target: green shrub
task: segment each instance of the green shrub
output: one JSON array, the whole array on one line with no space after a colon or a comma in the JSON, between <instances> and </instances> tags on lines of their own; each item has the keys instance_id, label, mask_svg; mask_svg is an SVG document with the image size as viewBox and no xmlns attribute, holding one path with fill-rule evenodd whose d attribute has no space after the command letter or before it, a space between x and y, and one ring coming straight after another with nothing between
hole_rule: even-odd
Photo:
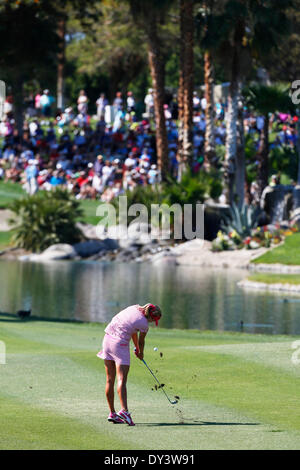
<instances>
[{"instance_id":1,"label":"green shrub","mask_svg":"<svg viewBox=\"0 0 300 470\"><path fill-rule=\"evenodd\" d=\"M10 205L10 209L15 213L16 217L9 222L14 226L13 228L12 243L16 246L34 252L41 252L51 245L58 243L67 243L72 244L82 240L82 235L80 231L76 226L76 223L83 215L79 202L72 197L67 191L61 189L57 189L50 192L42 192L16 200Z\"/></svg>"},{"instance_id":2,"label":"green shrub","mask_svg":"<svg viewBox=\"0 0 300 470\"><path fill-rule=\"evenodd\" d=\"M168 180L170 181L163 186L163 202L171 206L176 203L182 206L185 204L195 204L199 202L202 203L204 201L208 187L208 184L204 182L203 178L199 175L192 175L190 171L183 174L181 181Z\"/></svg>"}]
</instances>

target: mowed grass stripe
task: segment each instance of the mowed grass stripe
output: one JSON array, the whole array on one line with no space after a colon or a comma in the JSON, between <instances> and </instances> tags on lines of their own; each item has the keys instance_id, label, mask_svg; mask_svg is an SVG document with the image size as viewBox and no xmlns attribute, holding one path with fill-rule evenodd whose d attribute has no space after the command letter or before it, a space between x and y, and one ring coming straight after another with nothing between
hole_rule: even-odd
<instances>
[{"instance_id":1,"label":"mowed grass stripe","mask_svg":"<svg viewBox=\"0 0 300 470\"><path fill-rule=\"evenodd\" d=\"M0 393L1 407L0 449L39 449L44 450L48 449L55 450L72 449L76 450L83 449L136 449L137 445L133 445L121 436L115 436L104 429L101 430L90 425L84 424L70 416L67 417L49 410L40 408L36 405L30 405L14 398L8 397Z\"/></svg>"},{"instance_id":2,"label":"mowed grass stripe","mask_svg":"<svg viewBox=\"0 0 300 470\"><path fill-rule=\"evenodd\" d=\"M300 377L300 365L293 362L292 359L295 349L292 347L294 340L289 340L291 341L262 343L258 344L254 343L217 345L195 346L184 346L180 348L196 351L203 351L225 355L233 356L241 358L246 361L258 363L262 365L276 369L280 369L284 373L290 373Z\"/></svg>"},{"instance_id":3,"label":"mowed grass stripe","mask_svg":"<svg viewBox=\"0 0 300 470\"><path fill-rule=\"evenodd\" d=\"M300 448L299 437L300 421L298 412L299 378L241 357L222 353L222 347L247 346L246 339L252 339L258 346L290 342L288 337L279 343L276 337L235 334L205 333L169 330L152 330L147 338L146 359L161 381L166 384L166 391L171 396L175 394L180 396L179 406L171 407L161 391L153 391L154 380L142 363L133 357L129 382L129 405L138 425L133 428L112 425L106 422L107 407L104 395L105 377L103 363L95 355L103 334L103 325L85 325L47 322L9 323L3 322L0 326L0 336L6 339L8 352L7 365L0 368L2 403L14 401L27 407L37 409L36 419L39 424L39 413L48 413L67 421L74 419L81 426L94 429L96 434L106 434L101 448L189 449L220 448ZM78 432L71 443L63 433L58 432L55 442L51 441L51 446L71 447L78 437L78 448L83 448L87 445ZM218 336L220 341L220 350L208 352L200 348L190 350L178 347L189 343L196 346L217 346ZM10 446L23 445L13 442L13 421L11 417ZM98 445L96 438L91 438L90 446ZM160 347L157 353L153 352L153 345ZM25 433L28 423L25 419L23 429ZM163 358L158 353L163 351ZM41 437L41 445L45 445Z\"/></svg>"},{"instance_id":4,"label":"mowed grass stripe","mask_svg":"<svg viewBox=\"0 0 300 470\"><path fill-rule=\"evenodd\" d=\"M130 383L129 392L137 424L135 428L116 426L106 423L106 405L101 397L97 398L98 384L94 374L89 377L85 370L82 374L81 367L75 368L77 375L73 381L73 367L66 361L59 371L57 364L52 364L53 369L57 369L55 385L50 372L49 376L38 374L37 384L33 382L28 372L31 367L18 364L28 381L21 377L24 388L18 387L12 391L18 404L17 395L25 401L25 410L30 400L30 407L41 407L40 411L36 410L31 413L34 425L26 419L21 423L14 422L26 433L29 425L30 434L35 441L42 419L42 438L47 431L49 421L50 431L52 427L52 416L57 417L59 423L73 424L70 419L77 419L82 427L75 426L74 431L70 437L60 430L60 425L56 429L55 443L50 438L50 448L73 448L73 443L79 437L79 447L93 448L97 445L104 449L109 448L128 449L132 448L159 449L235 448L272 448L278 445L282 448L295 448L297 444L296 436L283 430L280 436L280 442L276 434L275 443L271 433L275 429L258 421L254 421L233 409L228 409L195 400L183 399L179 407L173 407L167 404L162 394L153 394L151 404L146 403L149 396L144 387ZM27 357L31 362L32 368L34 369L39 360ZM80 429L88 436L92 440L81 439ZM40 440L40 446L47 446L47 441ZM91 425L94 430L94 434L87 433ZM71 371L71 377L66 376L65 369ZM101 443L96 439L97 434L101 436ZM26 388L32 382L32 389ZM106 437L102 439L103 431ZM88 427L86 431L83 425Z\"/></svg>"}]
</instances>

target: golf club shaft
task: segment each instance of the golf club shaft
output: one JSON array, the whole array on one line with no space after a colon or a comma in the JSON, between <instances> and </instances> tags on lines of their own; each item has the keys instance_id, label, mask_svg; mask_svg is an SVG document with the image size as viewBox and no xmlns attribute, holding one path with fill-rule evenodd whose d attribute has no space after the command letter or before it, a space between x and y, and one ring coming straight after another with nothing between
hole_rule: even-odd
<instances>
[{"instance_id":1,"label":"golf club shaft","mask_svg":"<svg viewBox=\"0 0 300 470\"><path fill-rule=\"evenodd\" d=\"M165 391L156 377L150 368L147 364L143 358L142 361L145 364L149 371L155 379L159 385L161 389L164 393L168 400L171 404L174 404L178 401L173 402L171 401Z\"/></svg>"}]
</instances>

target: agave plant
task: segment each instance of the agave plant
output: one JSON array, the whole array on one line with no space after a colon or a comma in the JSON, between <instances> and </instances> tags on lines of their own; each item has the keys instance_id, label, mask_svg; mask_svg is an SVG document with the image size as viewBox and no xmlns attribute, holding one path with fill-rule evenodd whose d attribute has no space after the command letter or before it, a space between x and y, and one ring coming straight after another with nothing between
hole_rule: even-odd
<instances>
[{"instance_id":1,"label":"agave plant","mask_svg":"<svg viewBox=\"0 0 300 470\"><path fill-rule=\"evenodd\" d=\"M247 237L251 236L252 230L258 226L258 218L261 212L261 210L257 207L249 206L244 203L240 210L234 202L230 209L230 216L223 216L223 219L220 225L223 232L229 234L235 231L239 235L242 240Z\"/></svg>"}]
</instances>

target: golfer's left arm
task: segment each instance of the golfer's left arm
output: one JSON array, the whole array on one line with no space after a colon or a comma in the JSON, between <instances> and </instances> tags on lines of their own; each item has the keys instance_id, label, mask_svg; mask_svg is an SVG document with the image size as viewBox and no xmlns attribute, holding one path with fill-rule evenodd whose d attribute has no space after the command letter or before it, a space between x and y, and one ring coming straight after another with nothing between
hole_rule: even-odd
<instances>
[{"instance_id":1,"label":"golfer's left arm","mask_svg":"<svg viewBox=\"0 0 300 470\"><path fill-rule=\"evenodd\" d=\"M143 360L144 354L145 336L146 338L147 332L139 332L138 343L138 352L137 357L141 360Z\"/></svg>"},{"instance_id":2,"label":"golfer's left arm","mask_svg":"<svg viewBox=\"0 0 300 470\"><path fill-rule=\"evenodd\" d=\"M132 340L135 346L136 351L139 351L138 337L137 333L133 333L132 336Z\"/></svg>"}]
</instances>

